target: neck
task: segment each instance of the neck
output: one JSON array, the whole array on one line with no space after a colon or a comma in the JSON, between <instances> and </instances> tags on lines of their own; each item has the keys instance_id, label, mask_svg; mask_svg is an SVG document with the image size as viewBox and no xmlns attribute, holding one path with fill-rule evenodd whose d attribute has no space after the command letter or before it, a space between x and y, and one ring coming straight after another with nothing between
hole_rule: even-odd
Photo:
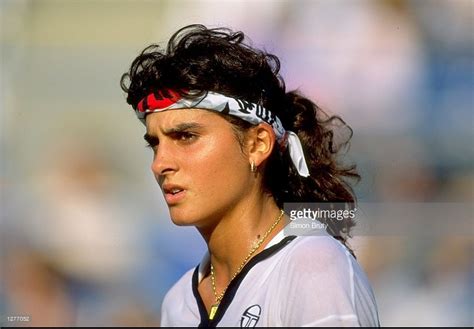
<instances>
[{"instance_id":1,"label":"neck","mask_svg":"<svg viewBox=\"0 0 474 329\"><path fill-rule=\"evenodd\" d=\"M228 284L236 270L237 270L258 240L261 239L280 215L280 210L271 196L262 193L259 198L251 197L252 203L248 202L243 202L229 211L217 221L215 226L209 230L200 229L201 233L206 240L216 276L216 285L219 287L224 287ZM252 256L263 250L268 243L281 229L284 225L283 217Z\"/></svg>"}]
</instances>

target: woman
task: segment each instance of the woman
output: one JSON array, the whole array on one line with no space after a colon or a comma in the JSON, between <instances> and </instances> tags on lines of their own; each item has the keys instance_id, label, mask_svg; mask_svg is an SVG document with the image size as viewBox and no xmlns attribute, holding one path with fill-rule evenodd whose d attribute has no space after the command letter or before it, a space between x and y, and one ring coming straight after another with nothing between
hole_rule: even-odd
<instances>
[{"instance_id":1,"label":"woman","mask_svg":"<svg viewBox=\"0 0 474 329\"><path fill-rule=\"evenodd\" d=\"M354 197L344 178L359 178L353 167L345 168L336 162L336 151L330 126L350 129L337 117L328 118L314 103L295 92L286 92L283 80L279 75L279 61L277 57L255 49L244 43L244 33L221 29L209 29L201 25L192 25L181 29L172 36L165 51L154 45L148 47L134 60L129 71L122 77L121 86L128 95L127 100L146 127L145 139L154 152L152 170L164 194L174 224L195 226L206 241L208 250L200 265L186 273L166 295L162 308L162 325L167 326L354 326L378 326L378 321L375 301L368 282L346 243L352 221L326 221L328 234L315 236L287 236L283 230L290 220L282 209L286 202L327 202L353 204Z\"/></svg>"}]
</instances>

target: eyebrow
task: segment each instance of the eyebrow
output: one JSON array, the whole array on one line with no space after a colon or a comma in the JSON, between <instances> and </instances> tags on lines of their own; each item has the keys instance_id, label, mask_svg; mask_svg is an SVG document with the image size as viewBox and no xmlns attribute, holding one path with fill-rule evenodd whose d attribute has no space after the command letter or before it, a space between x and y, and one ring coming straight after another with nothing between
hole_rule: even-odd
<instances>
[{"instance_id":1,"label":"eyebrow","mask_svg":"<svg viewBox=\"0 0 474 329\"><path fill-rule=\"evenodd\" d=\"M204 125L195 122L191 122L189 123L181 123L169 129L165 129L164 132L165 135L169 135L175 133L177 133L189 130L198 129L203 129L204 127Z\"/></svg>"},{"instance_id":2,"label":"eyebrow","mask_svg":"<svg viewBox=\"0 0 474 329\"><path fill-rule=\"evenodd\" d=\"M164 134L166 135L170 135L195 129L193 130L203 129L204 125L197 123L191 122L193 123L181 123L177 125L174 127L164 130ZM150 134L146 133L143 137L145 141L152 145L157 144L159 140L158 137Z\"/></svg>"}]
</instances>

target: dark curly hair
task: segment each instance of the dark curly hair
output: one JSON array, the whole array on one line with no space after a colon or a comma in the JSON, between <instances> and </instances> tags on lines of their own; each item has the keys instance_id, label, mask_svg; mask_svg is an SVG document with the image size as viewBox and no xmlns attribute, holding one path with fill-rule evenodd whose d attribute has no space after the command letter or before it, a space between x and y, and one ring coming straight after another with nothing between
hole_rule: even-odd
<instances>
[{"instance_id":1,"label":"dark curly hair","mask_svg":"<svg viewBox=\"0 0 474 329\"><path fill-rule=\"evenodd\" d=\"M300 176L294 167L289 157L288 150L281 152L276 146L264 167L263 180L263 188L271 193L280 208L284 202L322 202L342 204L346 207L355 208L355 196L349 184L348 179L360 180L355 165L344 165L339 162L338 154L348 147L352 131L339 116L329 116L314 103L296 91L286 92L284 80L279 74L280 62L276 56L253 48L246 41L243 32L234 32L225 28L210 29L202 25L190 25L179 30L170 39L166 49L161 48L157 45L150 45L134 60L129 71L121 77L121 87L127 94L127 102L135 109L139 101L154 91L169 88L185 94L190 90L195 94L203 95L208 90L260 104L279 117L285 129L296 133L301 141L311 176L306 178ZM354 224L352 220L336 221L328 220L327 232L347 245L347 239ZM241 143L244 132L253 125L236 117L221 114L234 126ZM345 139L336 143L334 137L336 130L346 132Z\"/></svg>"}]
</instances>

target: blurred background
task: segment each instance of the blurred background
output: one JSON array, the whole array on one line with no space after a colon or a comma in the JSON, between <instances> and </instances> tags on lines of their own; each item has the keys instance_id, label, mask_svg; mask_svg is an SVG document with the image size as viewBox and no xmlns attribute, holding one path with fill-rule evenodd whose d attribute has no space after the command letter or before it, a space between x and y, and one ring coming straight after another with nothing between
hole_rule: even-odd
<instances>
[{"instance_id":1,"label":"blurred background","mask_svg":"<svg viewBox=\"0 0 474 329\"><path fill-rule=\"evenodd\" d=\"M358 165L363 180L355 187L360 202L449 203L472 209L474 190L473 32L474 0L429 1L275 0L165 1L80 0L58 1L0 0L0 308L1 325L68 326L158 326L161 302L166 291L186 271L198 263L206 247L194 228L173 227L158 187L149 169L152 157L143 140L144 129L130 109L119 86L120 77L143 48L152 43L164 44L175 30L190 23L202 23L212 27L223 26L246 32L253 45L279 55L288 89L298 89L330 113L340 114L355 131L348 157ZM440 234L356 235L351 244L374 287L382 326L473 326L474 300L473 225L465 232L447 229ZM29 322L9 322L7 316L29 316ZM455 225L455 214L446 220L446 226Z\"/></svg>"}]
</instances>

